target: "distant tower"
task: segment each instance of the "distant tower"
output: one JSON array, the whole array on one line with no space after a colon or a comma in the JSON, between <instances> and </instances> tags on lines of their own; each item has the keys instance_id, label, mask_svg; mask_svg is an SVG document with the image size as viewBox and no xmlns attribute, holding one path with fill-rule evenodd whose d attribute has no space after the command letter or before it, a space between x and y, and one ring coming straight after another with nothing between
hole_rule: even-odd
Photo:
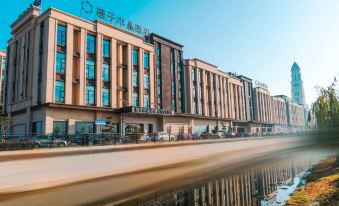
<instances>
[{"instance_id":1,"label":"distant tower","mask_svg":"<svg viewBox=\"0 0 339 206\"><path fill-rule=\"evenodd\" d=\"M292 79L291 84L292 102L293 101L301 105L304 105L305 107L305 97L304 93L303 82L301 78L301 75L300 68L296 62L293 63L291 70L291 75Z\"/></svg>"}]
</instances>

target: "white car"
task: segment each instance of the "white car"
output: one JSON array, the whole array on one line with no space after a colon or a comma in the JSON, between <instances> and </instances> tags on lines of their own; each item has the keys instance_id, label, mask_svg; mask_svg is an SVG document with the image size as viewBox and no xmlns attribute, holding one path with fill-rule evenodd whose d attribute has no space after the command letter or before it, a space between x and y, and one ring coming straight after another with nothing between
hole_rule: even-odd
<instances>
[{"instance_id":1,"label":"white car","mask_svg":"<svg viewBox=\"0 0 339 206\"><path fill-rule=\"evenodd\" d=\"M155 141L176 141L176 137L172 135L167 134L169 133L164 132L160 132L156 134L155 137Z\"/></svg>"},{"instance_id":2,"label":"white car","mask_svg":"<svg viewBox=\"0 0 339 206\"><path fill-rule=\"evenodd\" d=\"M150 142L151 140L151 138L146 134L142 135L139 139L139 142Z\"/></svg>"}]
</instances>

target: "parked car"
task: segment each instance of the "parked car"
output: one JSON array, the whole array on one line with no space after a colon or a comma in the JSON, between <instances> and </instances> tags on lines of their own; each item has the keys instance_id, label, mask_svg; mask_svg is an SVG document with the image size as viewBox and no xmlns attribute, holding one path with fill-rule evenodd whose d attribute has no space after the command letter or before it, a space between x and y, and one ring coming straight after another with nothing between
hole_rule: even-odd
<instances>
[{"instance_id":1,"label":"parked car","mask_svg":"<svg viewBox=\"0 0 339 206\"><path fill-rule=\"evenodd\" d=\"M142 135L138 140L140 142L150 142L151 140L150 136L149 136L146 134Z\"/></svg>"},{"instance_id":2,"label":"parked car","mask_svg":"<svg viewBox=\"0 0 339 206\"><path fill-rule=\"evenodd\" d=\"M35 147L64 147L68 146L68 144L67 140L58 138L55 138L51 136L45 135L39 135L41 136L37 136L33 137L32 142L33 142Z\"/></svg>"},{"instance_id":3,"label":"parked car","mask_svg":"<svg viewBox=\"0 0 339 206\"><path fill-rule=\"evenodd\" d=\"M154 140L157 141L176 141L176 137L173 135L171 135L165 132L159 132L154 136Z\"/></svg>"},{"instance_id":4,"label":"parked car","mask_svg":"<svg viewBox=\"0 0 339 206\"><path fill-rule=\"evenodd\" d=\"M193 135L191 134L186 133L182 133L177 135L177 140L193 140Z\"/></svg>"},{"instance_id":5,"label":"parked car","mask_svg":"<svg viewBox=\"0 0 339 206\"><path fill-rule=\"evenodd\" d=\"M215 133L212 133L204 132L202 133L201 134L201 139L218 139L222 137L223 137L219 132Z\"/></svg>"},{"instance_id":6,"label":"parked car","mask_svg":"<svg viewBox=\"0 0 339 206\"><path fill-rule=\"evenodd\" d=\"M67 139L68 139L69 144L74 145L86 145L91 146L97 144L104 144L105 142L104 136L97 134L76 134L74 135L69 135Z\"/></svg>"}]
</instances>

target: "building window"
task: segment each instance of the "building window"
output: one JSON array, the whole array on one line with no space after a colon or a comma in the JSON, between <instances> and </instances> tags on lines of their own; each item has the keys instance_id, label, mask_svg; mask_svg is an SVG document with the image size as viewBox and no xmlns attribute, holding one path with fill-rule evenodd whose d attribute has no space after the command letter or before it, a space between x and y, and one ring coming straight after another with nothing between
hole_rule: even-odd
<instances>
[{"instance_id":1,"label":"building window","mask_svg":"<svg viewBox=\"0 0 339 206\"><path fill-rule=\"evenodd\" d=\"M171 93L172 105L172 109L173 111L177 111L176 108L176 84L175 80L176 82L175 73L175 54L174 49L171 49L171 57L170 55L171 61Z\"/></svg>"},{"instance_id":2,"label":"building window","mask_svg":"<svg viewBox=\"0 0 339 206\"><path fill-rule=\"evenodd\" d=\"M161 56L160 58L161 52L161 47L160 43L157 42L156 45L156 76L157 94L157 105L158 109L161 109L162 107L162 100L161 83Z\"/></svg>"},{"instance_id":3,"label":"building window","mask_svg":"<svg viewBox=\"0 0 339 206\"><path fill-rule=\"evenodd\" d=\"M194 67L193 66L191 71L192 81L192 93L193 107L193 111L191 111L195 114L198 114L198 110L197 97L197 90L196 73L197 69Z\"/></svg>"},{"instance_id":4,"label":"building window","mask_svg":"<svg viewBox=\"0 0 339 206\"><path fill-rule=\"evenodd\" d=\"M158 58L161 54L161 47L160 43L157 42L156 45L156 56L158 56Z\"/></svg>"},{"instance_id":5,"label":"building window","mask_svg":"<svg viewBox=\"0 0 339 206\"><path fill-rule=\"evenodd\" d=\"M197 101L196 90L196 86L193 85L192 95L193 99L193 114L197 114Z\"/></svg>"},{"instance_id":6,"label":"building window","mask_svg":"<svg viewBox=\"0 0 339 206\"><path fill-rule=\"evenodd\" d=\"M55 101L60 103L64 103L65 91L65 85L63 81L56 81L55 90Z\"/></svg>"},{"instance_id":7,"label":"building window","mask_svg":"<svg viewBox=\"0 0 339 206\"><path fill-rule=\"evenodd\" d=\"M66 46L66 26L62 25L58 25L57 30L57 45L60 46Z\"/></svg>"},{"instance_id":8,"label":"building window","mask_svg":"<svg viewBox=\"0 0 339 206\"><path fill-rule=\"evenodd\" d=\"M86 88L86 104L89 105L94 105L95 103L95 90L94 86L87 85Z\"/></svg>"},{"instance_id":9,"label":"building window","mask_svg":"<svg viewBox=\"0 0 339 206\"><path fill-rule=\"evenodd\" d=\"M110 57L110 41L106 39L104 39L103 42L103 57L108 58Z\"/></svg>"},{"instance_id":10,"label":"building window","mask_svg":"<svg viewBox=\"0 0 339 206\"><path fill-rule=\"evenodd\" d=\"M150 85L150 82L149 73L145 73L144 76L144 87L145 89L149 89Z\"/></svg>"},{"instance_id":11,"label":"building window","mask_svg":"<svg viewBox=\"0 0 339 206\"><path fill-rule=\"evenodd\" d=\"M53 124L53 134L67 134L68 131L67 130L68 126L67 128L67 121L54 121Z\"/></svg>"},{"instance_id":12,"label":"building window","mask_svg":"<svg viewBox=\"0 0 339 206\"><path fill-rule=\"evenodd\" d=\"M183 82L184 76L184 72L181 57L181 53L179 50L177 54L178 73L178 90L179 90L178 94L179 106L179 111L177 112L184 112L185 110L185 105L184 98L183 98L185 94L184 93L184 80Z\"/></svg>"},{"instance_id":13,"label":"building window","mask_svg":"<svg viewBox=\"0 0 339 206\"><path fill-rule=\"evenodd\" d=\"M92 60L87 60L86 63L86 78L89 79L95 79L95 62Z\"/></svg>"},{"instance_id":14,"label":"building window","mask_svg":"<svg viewBox=\"0 0 339 206\"><path fill-rule=\"evenodd\" d=\"M110 90L106 88L103 88L102 91L102 102L103 106L108 107L110 103Z\"/></svg>"},{"instance_id":15,"label":"building window","mask_svg":"<svg viewBox=\"0 0 339 206\"><path fill-rule=\"evenodd\" d=\"M144 67L145 69L149 69L149 53L148 52L144 52Z\"/></svg>"},{"instance_id":16,"label":"building window","mask_svg":"<svg viewBox=\"0 0 339 206\"><path fill-rule=\"evenodd\" d=\"M133 87L138 87L138 72L137 71L133 71L132 81Z\"/></svg>"},{"instance_id":17,"label":"building window","mask_svg":"<svg viewBox=\"0 0 339 206\"><path fill-rule=\"evenodd\" d=\"M95 45L96 45L95 43L96 37L93 35L88 34L87 37L87 53L93 53L91 54L95 53Z\"/></svg>"},{"instance_id":18,"label":"building window","mask_svg":"<svg viewBox=\"0 0 339 206\"><path fill-rule=\"evenodd\" d=\"M133 49L132 54L133 72L132 76L133 94L133 106L139 106L139 50L137 49Z\"/></svg>"},{"instance_id":19,"label":"building window","mask_svg":"<svg viewBox=\"0 0 339 206\"><path fill-rule=\"evenodd\" d=\"M38 122L33 122L32 125L32 133L35 135L39 135L37 134L41 135L43 132L43 122L41 121L36 121Z\"/></svg>"},{"instance_id":20,"label":"building window","mask_svg":"<svg viewBox=\"0 0 339 206\"><path fill-rule=\"evenodd\" d=\"M64 74L65 72L65 62L66 64L65 58L65 54L63 53L57 52L56 57L56 73L60 74Z\"/></svg>"},{"instance_id":21,"label":"building window","mask_svg":"<svg viewBox=\"0 0 339 206\"><path fill-rule=\"evenodd\" d=\"M103 64L102 67L102 81L110 81L110 69L108 64Z\"/></svg>"},{"instance_id":22,"label":"building window","mask_svg":"<svg viewBox=\"0 0 339 206\"><path fill-rule=\"evenodd\" d=\"M133 106L138 107L139 105L139 93L137 91L133 91Z\"/></svg>"},{"instance_id":23,"label":"building window","mask_svg":"<svg viewBox=\"0 0 339 206\"><path fill-rule=\"evenodd\" d=\"M85 134L89 134L94 133L95 129L95 125L94 122L75 122L75 129L76 133Z\"/></svg>"},{"instance_id":24,"label":"building window","mask_svg":"<svg viewBox=\"0 0 339 206\"><path fill-rule=\"evenodd\" d=\"M133 49L132 56L133 65L139 65L139 53L138 49Z\"/></svg>"},{"instance_id":25,"label":"building window","mask_svg":"<svg viewBox=\"0 0 339 206\"><path fill-rule=\"evenodd\" d=\"M145 108L149 108L150 106L150 100L149 95L150 97L149 93L149 90L145 90L144 93L144 106Z\"/></svg>"}]
</instances>

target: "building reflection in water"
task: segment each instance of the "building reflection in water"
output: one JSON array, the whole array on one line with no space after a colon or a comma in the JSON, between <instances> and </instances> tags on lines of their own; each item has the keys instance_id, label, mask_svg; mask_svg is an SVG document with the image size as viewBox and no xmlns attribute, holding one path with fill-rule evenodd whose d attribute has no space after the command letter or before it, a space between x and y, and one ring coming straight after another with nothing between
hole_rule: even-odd
<instances>
[{"instance_id":1,"label":"building reflection in water","mask_svg":"<svg viewBox=\"0 0 339 206\"><path fill-rule=\"evenodd\" d=\"M311 160L285 160L272 163L268 165L262 165L221 176L212 178L202 183L195 184L178 190L166 193L160 193L155 194L151 197L143 197L122 205L155 206L153 205L162 206L252 206L275 205L276 201L276 194L279 185L292 185L296 176L301 176L307 169L311 167Z\"/></svg>"}]
</instances>

